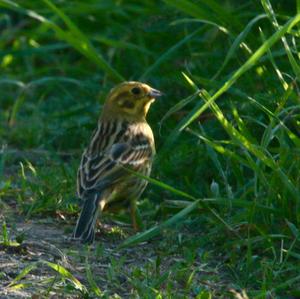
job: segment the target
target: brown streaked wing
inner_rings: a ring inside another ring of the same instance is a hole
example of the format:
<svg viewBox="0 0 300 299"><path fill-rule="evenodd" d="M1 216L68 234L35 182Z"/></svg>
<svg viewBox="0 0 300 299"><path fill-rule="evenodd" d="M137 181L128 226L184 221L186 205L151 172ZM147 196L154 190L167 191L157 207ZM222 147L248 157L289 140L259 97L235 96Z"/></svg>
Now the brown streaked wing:
<svg viewBox="0 0 300 299"><path fill-rule="evenodd" d="M111 156L119 163L126 167L127 166L133 169L137 170L139 166L149 161L152 157L154 153L150 142L147 137L142 134L137 134L127 143L125 148L124 144L117 144L113 145L111 152Z"/></svg>
<svg viewBox="0 0 300 299"><path fill-rule="evenodd" d="M111 121L109 122L99 122L97 129L94 132L92 136L91 141L88 147L84 152L82 156L81 163L78 171L77 188L78 195L81 196L84 190L92 189L103 176L115 165L115 162L109 158L107 154L110 150L111 146L121 140L126 131L127 127L127 123L122 123L119 121Z"/></svg>
<svg viewBox="0 0 300 299"><path fill-rule="evenodd" d="M103 138L110 139L105 141L101 140L96 147L94 144L98 141L94 134L90 146L84 154L82 160L83 162L79 170L80 173L79 178L80 190L84 189L84 190L96 188L102 180L111 180L112 185L117 180L127 173L124 168L129 167L134 170L138 171L143 164L148 163L151 159L153 155L153 150L149 138L141 133L137 134L127 140L126 136L130 136L129 132L122 125L118 124L112 125L105 124L104 126L96 131L100 134L99 138ZM90 148L99 148L98 153L92 152Z"/></svg>

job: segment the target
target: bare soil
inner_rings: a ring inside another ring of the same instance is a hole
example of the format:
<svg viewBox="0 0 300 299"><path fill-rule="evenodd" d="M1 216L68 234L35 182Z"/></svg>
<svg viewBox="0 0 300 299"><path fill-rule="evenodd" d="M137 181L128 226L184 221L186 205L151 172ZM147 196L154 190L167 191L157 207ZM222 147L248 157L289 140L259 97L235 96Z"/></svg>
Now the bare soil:
<svg viewBox="0 0 300 299"><path fill-rule="evenodd" d="M170 269L180 263L184 263L186 258L175 252L167 255L162 252L165 248L160 243L165 241L162 237L133 247L120 250L115 250L127 236L134 233L128 228L113 224L101 225L101 232L97 233L95 245L87 247L70 238L74 223L70 224L52 218L27 220L17 215L9 215L9 219L13 219L8 226L9 237L12 241L23 235L24 239L19 246L8 246L0 245L0 298L84 298L83 293L76 289L70 279L63 279L61 274L49 267L45 262L50 262L63 267L73 275L83 285L89 289L89 295L85 298L92 298L91 285L87 277L87 267L89 267L93 278L100 290L111 296L116 296L108 298L141 298L140 295L143 290L138 291L142 284L138 286L139 281L144 281L154 276L153 272L158 271L172 276ZM228 285L221 277L218 268L196 260L190 265L190 269L184 269L189 276L194 270L193 283L219 294L223 290L228 289ZM187 298L179 295L184 285L180 285L180 278L177 283L174 298ZM24 269L31 270L22 277L17 276L23 273ZM145 276L149 268L149 277ZM217 298L230 298L221 296ZM31 265L34 269L28 269ZM157 258L158 254L161 258Z"/></svg>

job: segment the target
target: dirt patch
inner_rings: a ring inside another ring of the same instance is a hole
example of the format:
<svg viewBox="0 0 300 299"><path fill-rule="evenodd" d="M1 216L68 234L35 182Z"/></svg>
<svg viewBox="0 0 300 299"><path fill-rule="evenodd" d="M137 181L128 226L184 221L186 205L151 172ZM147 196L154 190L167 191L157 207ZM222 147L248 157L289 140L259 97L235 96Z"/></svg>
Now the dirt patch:
<svg viewBox="0 0 300 299"><path fill-rule="evenodd" d="M9 227L10 239L14 240L23 236L24 240L20 245L10 246L0 245L0 298L84 298L84 292L90 294L85 298L91 298L95 296L97 285L102 293L113 298L152 298L152 289L159 289L164 293L171 281L178 299L182 297L187 287L192 297L193 292L199 292L198 287L211 290L215 293L228 288L226 283L221 278L218 267L213 267L196 259L191 262L187 262L188 256L183 256L174 246L174 251L170 250L173 244L161 237L150 242L146 242L131 248L116 250L126 237L133 233L129 228L111 224L101 225L101 231L97 233L95 245L89 247L85 246L70 238L74 225L64 223L54 222L52 218L26 221L19 217L17 222ZM76 284L76 280L83 286L83 290ZM195 287L188 286L189 283Z"/></svg>
<svg viewBox="0 0 300 299"><path fill-rule="evenodd" d="M0 298L26 298L35 296L47 295L47 288L52 287L50 294L54 295L53 290L54 288L57 296L65 291L63 287L51 286L52 280L54 281L56 276L61 276L47 265L41 262L47 261L61 266L69 272L84 285L88 285L89 283L86 277L86 267L88 265L95 280L99 285L101 289L122 292L122 297L130 294L130 287L125 286L126 278L121 272L126 272L127 266L131 264L140 265L150 259L154 253L149 247L142 249L143 247L139 245L140 250L138 255L131 249L114 252L115 248L122 242L122 238L115 231L115 227L107 225L102 230L101 235L97 234L97 240L94 245L89 248L71 239L60 226L51 222L32 221L28 222L19 222L16 226L15 230L19 234L25 233L25 239L20 246L4 246L3 243L0 247L0 271L1 275L0 288ZM33 265L37 265L31 270L22 279L17 280L15 284L11 284L23 271ZM109 279L107 276L110 271L116 272L118 267L124 268L118 273L113 273ZM126 256L126 260L121 261L123 256ZM115 261L114 267L110 264ZM70 293L78 293L76 290ZM14 239L14 234L10 237ZM23 287L18 290L18 286ZM59 281L60 277L56 279Z"/></svg>

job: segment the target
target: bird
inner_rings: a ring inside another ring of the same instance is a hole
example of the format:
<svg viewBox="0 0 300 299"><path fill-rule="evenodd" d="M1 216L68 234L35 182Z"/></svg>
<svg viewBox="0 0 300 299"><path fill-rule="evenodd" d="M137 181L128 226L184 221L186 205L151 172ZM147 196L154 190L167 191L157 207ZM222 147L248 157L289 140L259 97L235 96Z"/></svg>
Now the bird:
<svg viewBox="0 0 300 299"><path fill-rule="evenodd" d="M132 221L133 229L138 230L136 218L136 202L140 197L147 185L147 181L142 176L150 176L154 156L156 152L153 132L146 119L149 108L156 98L162 96L162 92L144 83L133 81L126 81L114 87L108 94L104 103L97 126L92 136L89 144L83 153L77 175L77 194L83 205L74 232L74 238L89 244L94 243L96 222L99 213L118 206L129 207ZM143 175L138 176L135 172Z"/></svg>

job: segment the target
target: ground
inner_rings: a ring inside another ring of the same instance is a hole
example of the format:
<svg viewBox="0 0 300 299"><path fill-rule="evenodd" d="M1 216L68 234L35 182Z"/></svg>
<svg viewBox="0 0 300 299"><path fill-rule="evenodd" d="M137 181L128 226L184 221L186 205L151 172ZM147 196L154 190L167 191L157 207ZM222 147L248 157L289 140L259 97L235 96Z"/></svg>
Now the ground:
<svg viewBox="0 0 300 299"><path fill-rule="evenodd" d="M163 0L159 1L73 0L0 0L0 88L0 297L67 298L117 297L144 298L244 298L265 299L300 299L300 190L300 101L299 27L300 21L300 2L279 0L243 1ZM128 215L106 215L101 218L95 245L89 248L70 240L79 210L75 197L76 173L83 150L88 144L109 90L119 83L128 80L138 80L149 84L165 94L150 110L148 120L154 133L157 151L150 182L138 206L144 226L137 237L130 227Z"/></svg>
<svg viewBox="0 0 300 299"><path fill-rule="evenodd" d="M94 245L88 248L70 238L71 225L52 218L28 220L16 214L12 215L14 219L14 226L7 229L10 233L10 240L25 239L18 245L12 243L6 246L2 243L0 247L0 298L83 298L89 298L95 296L106 298L155 298L155 294L162 294L176 298L191 298L201 293L209 295L208 291L218 294L219 298L229 296L230 286L221 270L221 262L207 264L201 261L200 257L189 256L191 261L187 261L188 252L181 254L179 249L169 255L170 243L175 238L168 236L171 231L165 232L165 239L162 235L150 242L144 242L132 248L118 249L119 246L129 234L133 234L131 228L117 226L113 224L102 224ZM58 270L58 265L63 267Z"/></svg>

